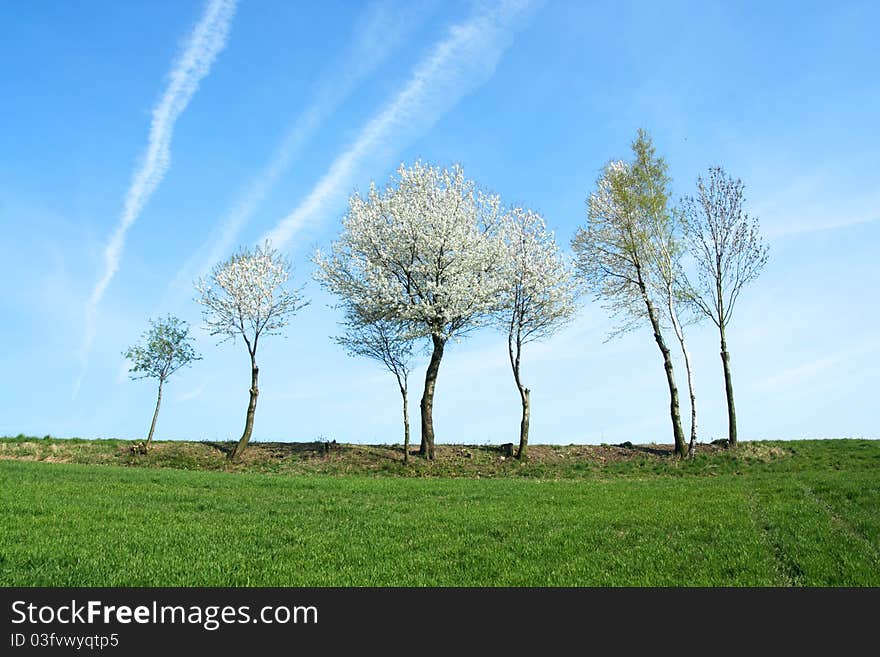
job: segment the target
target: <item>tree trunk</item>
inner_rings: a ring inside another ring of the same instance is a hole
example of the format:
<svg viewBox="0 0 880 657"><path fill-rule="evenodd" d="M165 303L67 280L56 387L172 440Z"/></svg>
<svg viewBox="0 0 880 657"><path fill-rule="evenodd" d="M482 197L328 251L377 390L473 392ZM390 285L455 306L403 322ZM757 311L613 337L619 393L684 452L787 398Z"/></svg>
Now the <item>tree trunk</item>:
<svg viewBox="0 0 880 657"><path fill-rule="evenodd" d="M692 459L695 454L695 447L697 439L697 413L695 397L695 390L689 352L687 348L683 331L678 319L672 300L671 292L668 297L668 305L669 313L674 330L679 341L686 369L691 412L690 440L688 446L687 457Z"/></svg>
<svg viewBox="0 0 880 657"><path fill-rule="evenodd" d="M408 409L407 391L405 387L401 387L400 390L402 396L403 406L404 436L404 448L403 459L404 463L408 463L409 459L410 433L410 427Z"/></svg>
<svg viewBox="0 0 880 657"><path fill-rule="evenodd" d="M440 362L442 358L446 340L437 335L432 335L433 349L428 367L426 372L425 385L420 407L421 413L421 438L420 455L433 461L435 454L435 440L432 415L434 394Z"/></svg>
<svg viewBox="0 0 880 657"><path fill-rule="evenodd" d="M147 450L150 448L156 425L160 407L162 396L163 381L161 379L159 383L157 401L148 436L145 447Z"/></svg>
<svg viewBox="0 0 880 657"><path fill-rule="evenodd" d="M724 323L720 324L721 348L721 357L723 366L728 413L728 439L730 447L737 447L737 436L736 417L732 379L730 368L730 357L727 348Z"/></svg>
<svg viewBox="0 0 880 657"><path fill-rule="evenodd" d="M686 457L687 449L681 424L678 394L670 351L666 345L662 334L656 309L648 296L645 285L641 281L641 271L639 273L641 293L646 306L656 342L663 356L667 380L670 393L670 411L673 428L675 452L678 457L682 458Z"/></svg>
<svg viewBox="0 0 880 657"><path fill-rule="evenodd" d="M255 362L253 355L252 357L252 381L250 389L250 395L246 418L245 428L239 441L228 457L231 461L238 460L245 449L251 437L253 427L255 410L259 393L258 384L258 379L259 369Z"/></svg>
<svg viewBox="0 0 880 657"><path fill-rule="evenodd" d="M682 342L682 349L686 368L691 410L691 426L690 439L688 447L688 458L693 458L695 454L697 435L697 413L695 397L695 391L689 353L683 341Z"/></svg>
<svg viewBox="0 0 880 657"><path fill-rule="evenodd" d="M527 460L527 451L529 431L530 415L530 390L527 388L521 388L522 414L519 446L516 454L516 458L522 460Z"/></svg>
<svg viewBox="0 0 880 657"><path fill-rule="evenodd" d="M520 376L520 369L522 342L518 327L512 326L508 336L508 352L516 385L521 398L522 411L519 444L515 457L521 460L527 460L527 452L530 416L530 390L523 385Z"/></svg>

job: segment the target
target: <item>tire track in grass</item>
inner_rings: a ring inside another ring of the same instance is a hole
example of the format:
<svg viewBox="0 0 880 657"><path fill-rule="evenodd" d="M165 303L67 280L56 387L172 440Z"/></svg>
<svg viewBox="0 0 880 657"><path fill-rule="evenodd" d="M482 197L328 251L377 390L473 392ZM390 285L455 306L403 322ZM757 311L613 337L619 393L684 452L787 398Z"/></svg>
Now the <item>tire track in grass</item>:
<svg viewBox="0 0 880 657"><path fill-rule="evenodd" d="M799 564L787 553L780 540L778 532L768 516L762 512L754 489L748 488L743 490L743 494L753 525L772 555L777 567L778 585L789 587L803 586L804 573Z"/></svg>
<svg viewBox="0 0 880 657"><path fill-rule="evenodd" d="M810 499L821 509L827 514L832 525L833 526L845 532L858 541L867 545L869 552L872 554L874 563L880 568L880 552L875 544L856 526L838 513L830 503L826 500L809 484L801 478L795 479L809 499Z"/></svg>

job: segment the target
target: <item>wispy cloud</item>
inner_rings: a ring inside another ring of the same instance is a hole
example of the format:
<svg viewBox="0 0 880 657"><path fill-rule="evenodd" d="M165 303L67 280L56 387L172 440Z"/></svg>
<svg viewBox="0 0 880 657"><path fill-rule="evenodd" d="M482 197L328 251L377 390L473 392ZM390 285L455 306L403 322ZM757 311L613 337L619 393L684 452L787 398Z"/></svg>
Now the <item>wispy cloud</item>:
<svg viewBox="0 0 880 657"><path fill-rule="evenodd" d="M213 264L227 256L235 244L241 231L260 207L281 178L287 173L304 146L328 117L338 109L358 86L382 64L426 14L426 5L394 6L385 1L375 3L367 8L356 22L350 43L341 56L324 71L315 89L313 99L303 112L295 119L265 165L245 186L211 235L178 272L170 284L164 302L169 301L168 296L179 296L183 290L190 292L192 279L206 273Z"/></svg>
<svg viewBox="0 0 880 657"><path fill-rule="evenodd" d="M87 367L89 354L94 339L97 308L119 267L127 233L142 211L143 207L162 181L170 165L170 146L175 123L193 97L202 79L208 74L213 63L226 44L236 6L236 0L210 0L198 22L189 36L181 55L172 66L167 87L153 110L147 149L141 163L135 172L125 198L122 215L104 251L102 272L86 302L84 336L80 352L81 372L74 385L74 398L78 393Z"/></svg>
<svg viewBox="0 0 880 657"><path fill-rule="evenodd" d="M355 141L333 161L329 169L302 202L261 239L269 239L276 248L284 248L297 231L316 219L349 188L356 169L366 156L402 147L422 134L466 95L483 84L491 78L503 54L512 43L518 26L538 3L528 0L509 0L489 9L481 9L467 20L451 27L445 37L434 45L417 67L401 91L368 122Z"/></svg>
<svg viewBox="0 0 880 657"><path fill-rule="evenodd" d="M870 223L880 220L880 195L874 187L853 189L850 180L842 180L839 172L817 169L798 175L791 174L791 182L771 191L747 206L749 213L760 218L765 235L773 240L790 238L813 232L836 230Z"/></svg>
<svg viewBox="0 0 880 657"><path fill-rule="evenodd" d="M176 403L181 403L189 401L197 398L201 396L204 392L206 388L206 384L202 384L181 394L175 398Z"/></svg>
<svg viewBox="0 0 880 657"><path fill-rule="evenodd" d="M777 391L787 389L799 389L821 377L825 377L829 371L837 370L842 364L862 359L876 351L880 346L880 341L870 340L863 343L848 347L830 355L826 355L784 370L758 383L755 387L762 391ZM826 379L826 381L833 380L837 383L837 379Z"/></svg>

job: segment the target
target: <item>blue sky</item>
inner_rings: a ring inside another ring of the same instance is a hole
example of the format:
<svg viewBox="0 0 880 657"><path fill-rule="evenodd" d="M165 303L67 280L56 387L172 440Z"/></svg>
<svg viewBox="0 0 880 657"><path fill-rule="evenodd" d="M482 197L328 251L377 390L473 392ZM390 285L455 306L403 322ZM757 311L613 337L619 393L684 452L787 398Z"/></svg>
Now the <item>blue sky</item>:
<svg viewBox="0 0 880 657"><path fill-rule="evenodd" d="M133 438L145 434L156 398L152 382L128 381L121 352L138 338L150 318L170 311L192 323L204 359L170 379L156 433L159 439L238 439L246 410L250 365L242 343L218 345L202 329L191 281L238 246L279 234L311 302L280 336L260 344L261 386L254 439L399 442L399 397L393 377L372 362L350 358L330 340L340 316L311 277L310 255L335 237L348 195L417 158L445 166L457 162L484 187L542 212L564 248L585 218L585 200L606 160L626 156L638 127L646 128L669 163L676 195L692 193L696 176L715 163L746 181L748 210L759 217L772 252L765 273L742 295L729 332L741 439L880 436L875 370L880 351L877 257L880 252L880 101L877 3L617 3L593 6L582 2L269 2L83 2L0 2L0 227L0 276L0 365L6 374L0 397L0 434ZM598 303L586 302L570 328L524 352L524 380L533 389L532 443L671 442L663 362L647 328L606 343L611 323ZM519 407L502 336L486 329L447 349L438 380L434 425L440 442L508 442L518 435ZM704 323L687 329L694 360L702 440L726 434L723 381L714 326ZM149 169L150 145L168 147L169 161ZM410 404L416 409L426 357L414 372ZM120 233L127 198L143 200ZM173 110L150 132L154 110L164 102ZM107 255L114 233L119 237L115 260ZM134 188L146 166L152 182ZM195 39L194 27L211 27Z"/></svg>

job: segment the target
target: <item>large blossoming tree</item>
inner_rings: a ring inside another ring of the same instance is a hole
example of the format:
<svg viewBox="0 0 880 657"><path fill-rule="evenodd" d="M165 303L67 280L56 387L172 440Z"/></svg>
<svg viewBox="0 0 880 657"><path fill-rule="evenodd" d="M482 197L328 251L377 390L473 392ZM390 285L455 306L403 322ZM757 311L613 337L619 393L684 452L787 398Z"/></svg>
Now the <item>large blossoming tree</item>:
<svg viewBox="0 0 880 657"><path fill-rule="evenodd" d="M256 357L259 341L263 336L280 333L295 313L306 305L300 290L290 290L285 287L291 275L290 262L267 243L252 250L243 249L215 267L207 280L201 279L196 285L199 295L196 301L202 305L206 327L210 334L222 336L221 342L241 337L247 348L251 365L251 378L250 395L243 435L229 455L229 460L237 460L246 448L252 434L257 400L259 394L258 381L259 370Z"/></svg>
<svg viewBox="0 0 880 657"><path fill-rule="evenodd" d="M372 183L366 196L352 195L340 235L328 254L315 253L316 278L329 290L370 320L395 320L407 327L410 337L429 337L432 349L421 400L421 455L434 459L433 399L440 365L448 340L460 337L489 318L498 306L503 283L500 267L504 252L498 233L501 208L500 197L483 192L465 176L460 166L442 169L417 162L409 168L401 166L389 185L382 190Z"/></svg>
<svg viewBox="0 0 880 657"><path fill-rule="evenodd" d="M524 344L547 338L574 316L576 309L575 302L577 290L569 264L556 243L552 232L548 230L542 217L533 211L515 207L503 217L501 234L505 249L505 256L502 267L504 285L502 297L502 307L497 316L498 326L507 333L509 357L515 382L521 399L522 411L518 449L515 456L519 459L526 459L531 409L530 390L523 382L521 375L521 360Z"/></svg>

